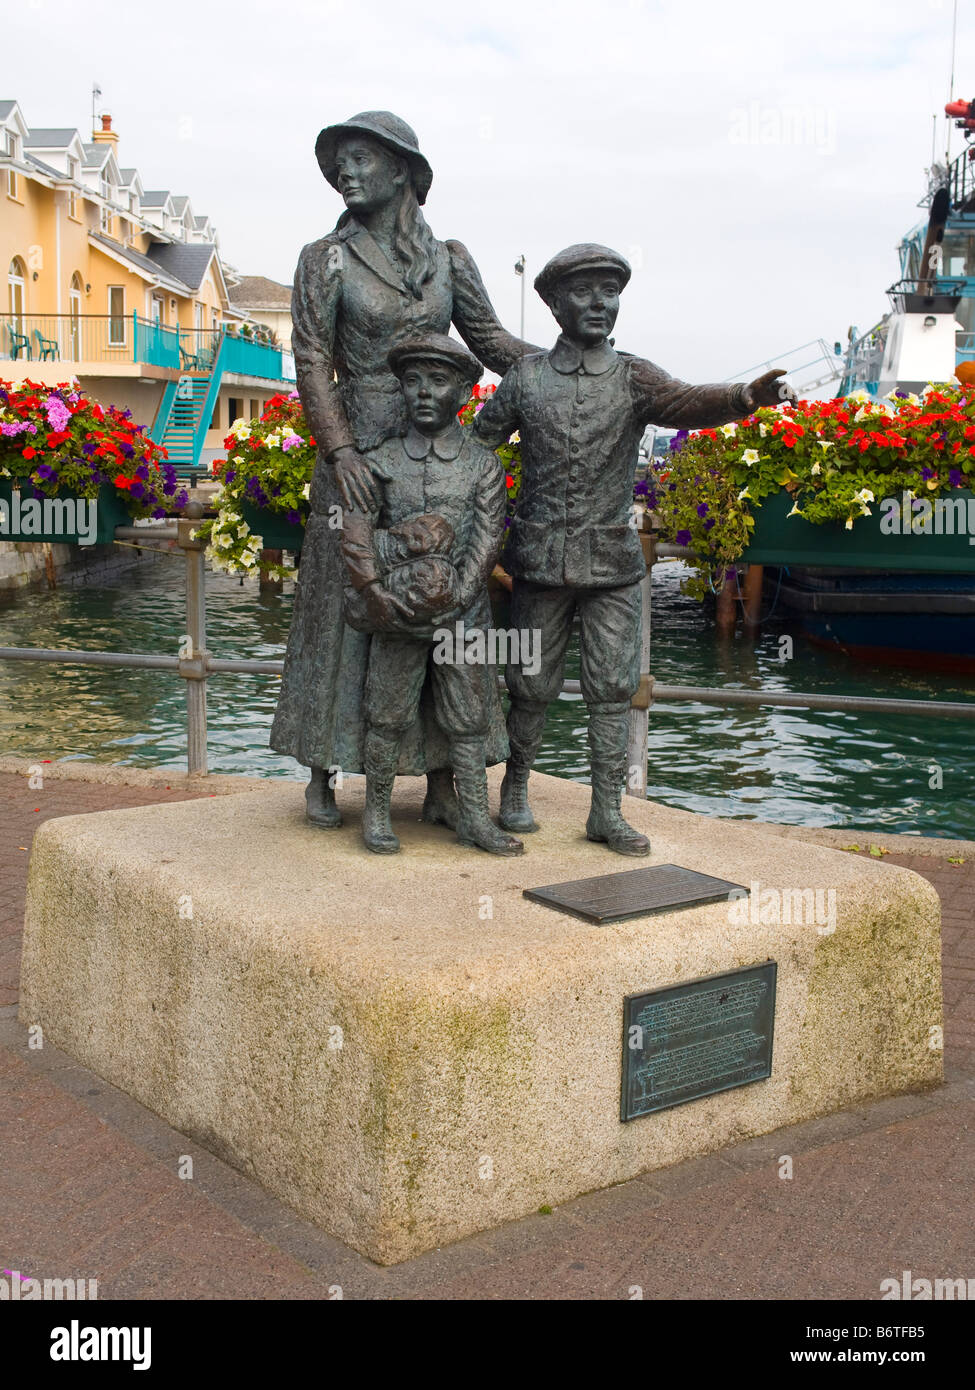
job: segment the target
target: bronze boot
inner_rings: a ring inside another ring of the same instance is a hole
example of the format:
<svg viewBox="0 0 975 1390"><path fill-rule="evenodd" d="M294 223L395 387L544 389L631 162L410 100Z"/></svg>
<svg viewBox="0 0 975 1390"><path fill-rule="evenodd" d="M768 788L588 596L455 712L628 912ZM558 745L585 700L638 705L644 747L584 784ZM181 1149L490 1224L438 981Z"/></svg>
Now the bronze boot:
<svg viewBox="0 0 975 1390"><path fill-rule="evenodd" d="M521 841L499 829L490 818L488 807L487 782L484 760L484 748L482 739L464 739L452 743L451 749L458 800L458 842L466 846L476 846L490 853L506 856L520 855L524 851Z"/></svg>
<svg viewBox="0 0 975 1390"><path fill-rule="evenodd" d="M600 703L590 706L589 739L591 754L591 808L585 832L590 840L606 844L613 851L623 855L639 857L649 855L651 848L649 839L627 823L621 813L621 803L626 774L626 753L629 705Z"/></svg>
<svg viewBox="0 0 975 1390"><path fill-rule="evenodd" d="M453 830L457 829L458 808L452 770L448 768L427 772L427 789L421 813L421 820L431 824L442 824Z"/></svg>
<svg viewBox="0 0 975 1390"><path fill-rule="evenodd" d="M334 788L330 784L330 769L312 766L310 770L311 776L305 791L306 807L306 815L309 822L323 828L336 828L342 826L342 818L336 803Z"/></svg>
<svg viewBox="0 0 975 1390"><path fill-rule="evenodd" d="M391 798L399 752L399 739L390 737L371 728L366 734L364 763L366 776L366 794L362 825L363 838L368 849L374 853L391 854L400 851L400 843L393 831L390 816Z"/></svg>

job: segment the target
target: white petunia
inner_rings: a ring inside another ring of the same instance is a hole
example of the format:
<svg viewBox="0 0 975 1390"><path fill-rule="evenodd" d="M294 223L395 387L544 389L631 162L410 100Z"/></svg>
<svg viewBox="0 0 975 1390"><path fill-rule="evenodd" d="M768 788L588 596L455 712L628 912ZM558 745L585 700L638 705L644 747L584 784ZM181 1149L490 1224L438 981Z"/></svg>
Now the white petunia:
<svg viewBox="0 0 975 1390"><path fill-rule="evenodd" d="M750 493L747 486L739 492L737 499L739 501L750 499Z"/></svg>
<svg viewBox="0 0 975 1390"><path fill-rule="evenodd" d="M813 475L817 475L821 474L822 470L821 466L819 462L815 462L811 467L811 472Z"/></svg>
<svg viewBox="0 0 975 1390"><path fill-rule="evenodd" d="M729 438L734 436L737 430L737 423L731 422L720 427L720 433Z"/></svg>
<svg viewBox="0 0 975 1390"><path fill-rule="evenodd" d="M743 453L742 458L744 463L749 466L759 461L760 456L757 450L748 447Z"/></svg>

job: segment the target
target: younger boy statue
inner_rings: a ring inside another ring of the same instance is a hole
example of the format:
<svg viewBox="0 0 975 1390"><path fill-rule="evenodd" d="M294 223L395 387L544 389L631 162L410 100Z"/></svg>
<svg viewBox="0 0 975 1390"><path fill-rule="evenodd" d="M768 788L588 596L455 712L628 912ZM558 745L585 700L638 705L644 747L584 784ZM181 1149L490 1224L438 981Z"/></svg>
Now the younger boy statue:
<svg viewBox="0 0 975 1390"><path fill-rule="evenodd" d="M511 626L540 632L541 662L536 675L510 665L506 674L511 701L507 724L511 752L502 786L500 825L519 833L537 829L527 798L528 777L541 741L547 704L557 697L562 684L565 653L574 617L580 621L581 687L588 708L592 795L586 835L623 855L648 855L650 842L622 819L621 800L625 777L629 703L638 688L640 671L641 581L646 569L633 517L633 488L640 440L647 424L692 428L721 424L795 396L775 369L747 385L691 385L671 377L649 361L615 351L609 339L618 313L620 293L630 279L630 265L617 251L585 243L562 250L541 271L534 284L563 330L551 352L522 357L508 372L475 421L476 436L493 447L521 431L522 486L505 553L504 564L513 577Z"/></svg>
<svg viewBox="0 0 975 1390"><path fill-rule="evenodd" d="M369 513L352 512L345 515L342 546L351 581L346 593L346 621L352 626L372 633L365 690L365 747L366 799L362 836L373 853L395 853L401 847L390 820L391 796L402 740L416 719L428 676L436 721L447 737L458 805L458 840L502 856L522 853L522 842L501 830L489 819L485 762L488 730L502 719L495 670L483 662L467 665L462 642L447 661L434 659L448 646L436 636L437 630L460 623L468 634L491 623L486 583L501 550L506 500L505 473L498 456L475 440L456 418L482 374L481 364L463 347L445 335L427 334L396 346L388 358L404 395L409 423L406 435L388 440L367 454L382 498Z"/></svg>

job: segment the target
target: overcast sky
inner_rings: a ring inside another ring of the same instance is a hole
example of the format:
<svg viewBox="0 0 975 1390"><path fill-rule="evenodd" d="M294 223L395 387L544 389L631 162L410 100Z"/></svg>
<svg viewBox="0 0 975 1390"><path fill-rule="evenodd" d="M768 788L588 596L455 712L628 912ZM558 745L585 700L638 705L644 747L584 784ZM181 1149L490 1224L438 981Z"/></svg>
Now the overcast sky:
<svg viewBox="0 0 975 1390"><path fill-rule="evenodd" d="M90 127L93 79L121 137L120 163L139 168L145 187L187 194L217 225L224 257L244 272L290 281L300 247L332 227L343 205L319 173L313 147L319 128L365 109L389 108L413 125L435 174L425 211L436 235L461 239L472 250L505 326L519 328L519 282L511 267L521 252L527 256L526 336L546 345L558 330L529 283L545 260L568 243L593 239L619 248L635 265L616 329L617 344L692 380L719 379L815 338L845 338L848 324L870 327L888 307L883 291L899 275L895 244L923 214L917 208L932 147L932 116L947 100L951 54L952 0L741 0L738 4L711 0L499 0L481 6L395 0L202 0L120 6L116 0L28 0L5 8L0 97L19 99L28 125ZM959 0L955 96L975 98L975 0ZM946 122L938 121L938 146L943 156Z"/></svg>

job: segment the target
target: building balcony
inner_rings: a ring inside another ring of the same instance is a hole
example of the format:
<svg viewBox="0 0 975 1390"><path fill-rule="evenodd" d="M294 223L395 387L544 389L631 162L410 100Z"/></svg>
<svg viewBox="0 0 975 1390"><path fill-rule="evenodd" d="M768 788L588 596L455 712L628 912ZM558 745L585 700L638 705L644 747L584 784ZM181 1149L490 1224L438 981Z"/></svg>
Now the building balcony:
<svg viewBox="0 0 975 1390"><path fill-rule="evenodd" d="M62 376L105 375L147 375L166 378L183 375L210 375L217 367L222 375L230 373L272 381L294 380L293 358L278 348L218 329L184 330L148 320L138 316L0 314L0 373L21 379L34 373L50 382L52 371Z"/></svg>

